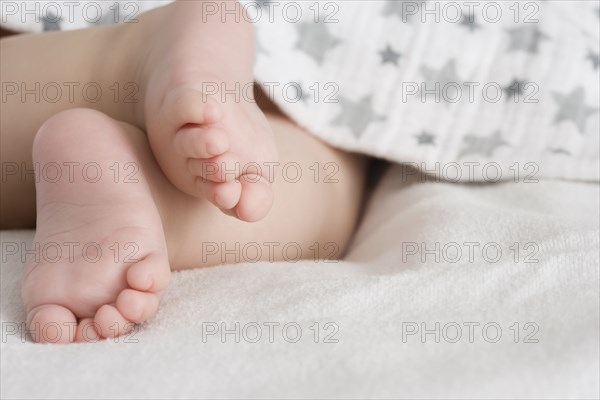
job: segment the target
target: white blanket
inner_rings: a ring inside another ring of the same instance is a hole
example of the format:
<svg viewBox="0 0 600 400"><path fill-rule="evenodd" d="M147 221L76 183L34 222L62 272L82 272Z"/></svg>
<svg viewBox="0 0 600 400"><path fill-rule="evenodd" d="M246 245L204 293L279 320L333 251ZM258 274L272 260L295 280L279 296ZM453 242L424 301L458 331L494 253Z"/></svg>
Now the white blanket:
<svg viewBox="0 0 600 400"><path fill-rule="evenodd" d="M176 273L157 317L131 337L91 344L39 345L24 341L15 328L25 320L19 297L20 261L5 253L6 243L31 241L32 232L2 232L1 298L2 342L1 394L3 398L94 398L303 397L498 398L599 398L599 192L597 184L553 182L468 186L444 184L404 184L399 167L389 172L377 190L346 261L337 263L310 262L234 265ZM472 261L467 251L455 264L457 246L467 242L477 242ZM423 263L413 246L433 250L438 242L440 263L429 253ZM496 246L488 243L497 243L504 249L501 258L494 263ZM517 264L509 247L516 242L520 250ZM413 331L424 327L432 331L423 337ZM221 321L233 332L222 337ZM235 323L239 322L239 343L235 337ZM439 325L439 343L435 342L436 321ZM263 335L255 344L257 326ZM269 326L273 327L273 338L269 341ZM297 328L303 328L297 343ZM457 340L457 326L463 331ZM315 343L316 321L319 335ZM471 344L469 326L473 329Z"/></svg>

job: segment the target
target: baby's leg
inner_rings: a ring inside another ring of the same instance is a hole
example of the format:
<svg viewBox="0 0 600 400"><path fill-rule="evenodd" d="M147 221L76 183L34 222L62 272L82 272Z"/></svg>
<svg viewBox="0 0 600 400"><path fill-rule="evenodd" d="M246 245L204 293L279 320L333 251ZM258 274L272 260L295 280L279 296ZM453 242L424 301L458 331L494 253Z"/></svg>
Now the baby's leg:
<svg viewBox="0 0 600 400"><path fill-rule="evenodd" d="M116 53L111 45L124 36L129 27L122 25L86 29L74 32L51 32L40 34L21 34L0 39L0 75L2 95L0 111L0 158L2 162L2 174L0 184L0 229L31 228L35 227L35 192L31 151L35 135L42 123L60 111L78 107L84 107L99 110L115 119L133 124L133 106L141 101L141 93L133 91L138 84L131 79L124 67L128 65L128 58ZM100 94L94 91L100 87Z"/></svg>
<svg viewBox="0 0 600 400"><path fill-rule="evenodd" d="M230 14L222 20L222 8L232 9L237 4L234 0L217 3L199 0L177 2L139 16L137 23L65 32L26 35L1 40L3 107L2 130L2 155L7 165L22 157L14 155L30 150L33 136L43 121L61 110L77 107L93 108L121 121L131 123L147 133L156 158L171 182L188 194L207 199L220 208L243 220L256 221L266 216L272 202L272 191L269 183L270 177L258 175L256 169L243 167L257 163L261 165L277 161L277 154L270 126L252 98L252 90L246 90L252 83L254 45L253 28L243 17ZM18 187L12 163L8 168L10 185L31 197L33 185ZM31 203L20 206L18 197L1 196L1 203L11 207L34 208ZM250 179L234 180L245 170ZM232 90L237 94L223 97L224 92ZM209 98L209 88L219 92ZM13 226L9 219L3 226ZM16 116L28 115L25 120Z"/></svg>
<svg viewBox="0 0 600 400"><path fill-rule="evenodd" d="M252 26L242 18L230 14L223 22L220 8L233 8L235 1L217 3L198 0L177 2L139 16L137 23L39 35L21 35L0 41L1 55L3 105L1 126L2 158L5 163L5 186L31 199L34 192L30 173L28 184L21 184L21 173L31 169L29 152L34 135L42 122L59 111L77 107L96 109L118 120L127 122L147 132L155 155L164 172L177 187L189 194L207 199L220 208L243 220L254 221L263 218L271 207L272 195L268 176L256 176L256 169L243 167L278 161L270 125L251 97L252 71L254 44ZM0 204L19 211L3 218L2 227L16 227L13 219L23 219L27 213L32 216L33 203L23 203L22 197L1 194ZM245 171L250 179L235 180L237 172ZM222 97L224 90L234 89L238 95ZM208 98L207 87L218 90L218 94ZM219 8L216 14L211 13L206 5ZM22 166L15 163L23 159L29 161Z"/></svg>
<svg viewBox="0 0 600 400"><path fill-rule="evenodd" d="M339 258L347 245L358 217L363 186L364 159L329 148L279 116L271 119L282 161L274 170L275 205L272 213L262 221L250 224L226 216L208 202L183 194L167 180L154 160L145 135L138 129L89 109L73 109L56 115L43 124L33 146L33 159L42 166L50 164L64 166L63 179L56 181L41 179L37 184L38 225L35 240L40 251L26 266L23 284L23 296L28 315L29 328L37 341L93 340L122 334L134 323L142 322L153 315L169 277L169 263L172 269L192 268L227 262L296 261L301 258ZM62 260L48 259L53 253L57 248L62 250ZM58 338L56 325L61 328Z"/></svg>
<svg viewBox="0 0 600 400"><path fill-rule="evenodd" d="M0 123L2 178L0 185L0 225L3 229L33 227L35 220L34 178L24 170L32 170L34 160L41 175L37 189L38 214L36 239L42 249L53 249L57 243L66 259L49 260L45 251L28 263L23 290L30 328L53 322L66 326L59 340L65 341L74 338L66 328L77 320L80 324L74 335L79 339L95 335L108 336L122 333L128 321L141 322L152 315L168 277L168 266L177 269L244 261L339 257L351 236L362 198L364 159L329 148L281 117L269 117L268 123L273 129L276 146L281 156L280 163L273 166L275 204L269 217L259 223L247 224L226 216L208 202L182 193L167 180L154 159L144 133L133 125L140 124L137 111L145 99L147 88L126 68L132 64L123 61L143 59L129 40L139 26L111 26L73 32L61 32L4 39L0 42L3 94ZM74 83L79 85L74 99L64 93L57 102L35 99L42 85L55 83L64 88ZM114 89L123 89L129 83L139 84L138 103L126 103L122 97L114 98ZM81 97L81 85L101 86L105 94L96 103ZM61 166L63 180L54 183L43 173L51 163ZM99 164L105 180L93 183L94 175L95 163ZM103 251L98 262L90 262L97 244ZM163 22L158 9L146 21ZM262 163L270 157L249 157L244 161ZM38 341L45 341L43 328L35 334ZM11 94L14 84L18 85L18 94ZM93 319L98 325L84 329ZM83 110L75 107L93 108L99 111ZM81 166L89 166L83 176ZM34 145L34 136L42 125ZM63 181L72 176L76 181Z"/></svg>

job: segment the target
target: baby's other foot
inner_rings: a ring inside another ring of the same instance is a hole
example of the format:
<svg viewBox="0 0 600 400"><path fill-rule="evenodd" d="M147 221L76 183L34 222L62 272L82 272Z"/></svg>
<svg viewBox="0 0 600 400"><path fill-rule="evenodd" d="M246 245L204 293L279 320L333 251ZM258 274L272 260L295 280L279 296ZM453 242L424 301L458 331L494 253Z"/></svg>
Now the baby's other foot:
<svg viewBox="0 0 600 400"><path fill-rule="evenodd" d="M159 24L158 37L147 39L150 44L144 66L140 68L145 86L144 122L154 154L164 173L175 186L189 195L205 198L226 212L245 221L258 221L266 216L273 201L271 188L273 165L277 160L277 152L269 123L252 97L252 90L245 90L251 85L254 50L254 35L252 26L241 19L222 22L220 15L203 15L202 1L187 2L181 1L147 14L140 23L150 25ZM218 94L208 97L206 87L218 88ZM233 89L237 93L225 95Z"/></svg>
<svg viewBox="0 0 600 400"><path fill-rule="evenodd" d="M137 129L115 121L98 112L84 109L74 109L57 114L48 120L39 131L33 146L33 158L41 170L48 165L63 167L59 180L40 179L36 182L37 200L37 228L35 237L36 251L26 264L22 286L22 295L26 309L28 329L35 342L66 343L72 341L94 341L100 338L120 336L130 330L134 324L144 322L156 313L160 298L169 281L170 271L161 220L139 162L145 138Z"/></svg>
<svg viewBox="0 0 600 400"><path fill-rule="evenodd" d="M204 197L223 210L245 221L258 221L266 216L272 204L272 178L269 174L278 156L270 127L264 115L257 105L251 103L219 102L190 87L171 88L171 90L157 113L148 114L148 132L151 143L159 143L158 147L153 145L155 155L165 174L179 189L193 196Z"/></svg>

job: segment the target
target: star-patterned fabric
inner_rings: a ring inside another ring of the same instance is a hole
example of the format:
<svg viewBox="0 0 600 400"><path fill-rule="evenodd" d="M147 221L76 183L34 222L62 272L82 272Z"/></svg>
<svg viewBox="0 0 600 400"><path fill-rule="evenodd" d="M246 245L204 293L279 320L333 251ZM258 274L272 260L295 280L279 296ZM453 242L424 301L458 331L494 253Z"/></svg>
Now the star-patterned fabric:
<svg viewBox="0 0 600 400"><path fill-rule="evenodd" d="M445 163L496 163L503 172L514 171L514 166L535 162L539 173L535 176L596 181L600 180L600 1L543 0L522 2L497 1L457 2L426 0L366 0L340 1L244 0L243 4L257 29L256 79L285 113L308 131L334 146L402 163L411 163L429 171ZM1 21L9 28L35 31L69 29L124 21L134 11L140 12L169 2L122 0L96 3L106 10L98 21L68 20L49 11L27 26L2 9ZM503 179L514 179L514 174L504 173ZM470 180L478 176L464 176Z"/></svg>
<svg viewBox="0 0 600 400"><path fill-rule="evenodd" d="M336 1L334 7L316 7L313 2L289 2L301 5L303 18L297 23L281 15L285 2L279 2L279 19L258 18L258 41L265 52L258 52L255 77L267 87L302 81L302 102L279 90L270 90L275 102L295 121L322 139L338 147L402 163L411 163L428 172L442 169L445 164L479 165L483 167L490 163L499 166L503 179L515 179L514 168L534 163L537 177L598 181L600 169L600 81L599 77L600 1L547 1L515 2L500 1L465 2L392 0L370 1ZM463 180L485 180L486 176L463 174ZM269 2L264 1L261 8L266 9Z"/></svg>

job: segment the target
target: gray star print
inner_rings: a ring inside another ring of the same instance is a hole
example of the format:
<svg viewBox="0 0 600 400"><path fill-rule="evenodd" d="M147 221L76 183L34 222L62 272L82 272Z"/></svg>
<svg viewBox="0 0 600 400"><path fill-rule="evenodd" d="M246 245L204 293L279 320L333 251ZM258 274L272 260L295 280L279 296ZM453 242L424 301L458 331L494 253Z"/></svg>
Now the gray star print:
<svg viewBox="0 0 600 400"><path fill-rule="evenodd" d="M435 146L435 142L436 138L435 136L425 131L423 131L418 135L414 135L417 140L418 145L431 145Z"/></svg>
<svg viewBox="0 0 600 400"><path fill-rule="evenodd" d="M57 15L51 14L53 15L45 15L41 17L43 27L43 31L57 31L61 29L60 25L61 19L62 18L55 16Z"/></svg>
<svg viewBox="0 0 600 400"><path fill-rule="evenodd" d="M518 102L524 90L524 87L527 82L523 80L514 79L511 83L504 87L502 89L506 96L506 101L511 101Z"/></svg>
<svg viewBox="0 0 600 400"><path fill-rule="evenodd" d="M396 15L405 23L411 21L415 16L419 14L419 10L421 10L427 0L416 1L404 0L388 0L385 7L383 11L384 16L392 15Z"/></svg>
<svg viewBox="0 0 600 400"><path fill-rule="evenodd" d="M491 137L483 137L471 135L468 135L463 138L463 148L457 158L461 158L469 154L480 154L489 157L491 157L496 149L501 146L508 146L507 142L503 140L499 131L496 131Z"/></svg>
<svg viewBox="0 0 600 400"><path fill-rule="evenodd" d="M475 20L474 15L466 15L468 16L464 16L460 23L460 25L466 27L471 32L473 32L478 29L481 29L481 27Z"/></svg>
<svg viewBox="0 0 600 400"><path fill-rule="evenodd" d="M386 49L379 52L382 58L381 64L383 65L387 63L391 63L395 65L398 65L398 61L401 56L401 54L396 52L392 49L390 45L387 45Z"/></svg>
<svg viewBox="0 0 600 400"><path fill-rule="evenodd" d="M93 25L101 26L102 25L108 25L115 24L115 19L113 15L105 15L97 21L92 22Z"/></svg>
<svg viewBox="0 0 600 400"><path fill-rule="evenodd" d="M254 2L262 11L266 11L267 14L269 14L272 6L273 8L274 6L274 1L272 0L255 0Z"/></svg>
<svg viewBox="0 0 600 400"><path fill-rule="evenodd" d="M589 51L588 55L586 59L586 60L590 60L593 66L594 70L598 69L598 68L600 64L600 54Z"/></svg>
<svg viewBox="0 0 600 400"><path fill-rule="evenodd" d="M293 102L297 102L296 100L302 101L304 103L311 99L311 95L309 90L304 89L304 85L300 82L296 82L292 83L296 90L296 95L292 97Z"/></svg>
<svg viewBox="0 0 600 400"><path fill-rule="evenodd" d="M428 83L434 84L438 82L443 86L449 83L457 83L461 81L456 71L456 64L454 60L449 60L441 69L436 71L428 67L422 66L421 71Z"/></svg>
<svg viewBox="0 0 600 400"><path fill-rule="evenodd" d="M313 58L320 64L323 64L325 53L339 44L342 41L331 35L328 29L328 24L321 22L317 23L309 22L303 22L298 24L297 25L299 38L296 47L306 53Z"/></svg>
<svg viewBox="0 0 600 400"><path fill-rule="evenodd" d="M453 84L457 84L462 85L462 81L456 71L456 64L454 60L449 60L442 69L436 71L428 67L422 66L421 68L421 72L425 78L427 90L433 90L436 84L439 83L440 87L440 92L443 92L444 85ZM448 104L449 99L445 96L441 96L441 99Z"/></svg>
<svg viewBox="0 0 600 400"><path fill-rule="evenodd" d="M342 107L342 111L332 122L337 125L349 127L355 137L359 138L365 131L371 122L385 120L385 117L382 116L375 113L372 107L372 96L368 96L357 102L348 99L344 97L340 98L339 103Z"/></svg>
<svg viewBox="0 0 600 400"><path fill-rule="evenodd" d="M510 42L508 50L509 52L522 50L533 54L538 52L539 44L542 39L548 39L548 37L541 32L537 26L533 25L528 25L508 30L510 37Z"/></svg>
<svg viewBox="0 0 600 400"><path fill-rule="evenodd" d="M563 121L571 121L576 125L579 132L582 133L585 131L585 126L587 118L594 113L599 112L597 108L588 107L585 103L585 93L583 87L576 87L569 95L565 95L558 93L553 93L555 100L560 108L558 110L554 120L555 123L559 123Z"/></svg>

